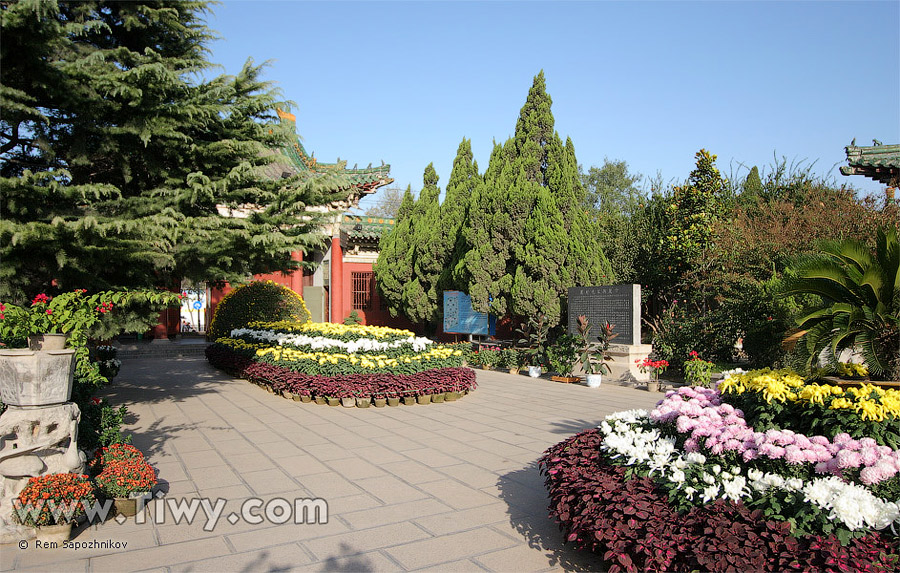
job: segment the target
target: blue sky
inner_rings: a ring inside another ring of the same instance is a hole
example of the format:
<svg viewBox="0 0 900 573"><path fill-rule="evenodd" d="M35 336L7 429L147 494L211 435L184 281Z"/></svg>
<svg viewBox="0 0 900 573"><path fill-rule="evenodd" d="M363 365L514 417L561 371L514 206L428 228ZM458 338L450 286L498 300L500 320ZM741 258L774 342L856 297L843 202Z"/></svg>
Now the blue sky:
<svg viewBox="0 0 900 573"><path fill-rule="evenodd" d="M444 189L461 138L470 138L481 172L485 170L493 141L503 142L511 135L534 76L543 68L558 133L573 140L578 160L585 168L602 165L604 158L626 160L632 171L681 183L693 167L695 152L703 147L718 155L721 172L746 176L748 166L770 167L776 155L793 162L815 163L813 169L871 194L883 187L863 177L843 177L834 165L845 163L844 147L855 137L858 144L900 143L900 2L324 2L223 0L208 18L208 25L222 37L212 44L211 60L233 75L249 57L258 62L272 60L264 78L276 82L294 107L303 144L321 161L348 160L349 165L388 162L397 186L421 188L424 166L433 161Z"/></svg>

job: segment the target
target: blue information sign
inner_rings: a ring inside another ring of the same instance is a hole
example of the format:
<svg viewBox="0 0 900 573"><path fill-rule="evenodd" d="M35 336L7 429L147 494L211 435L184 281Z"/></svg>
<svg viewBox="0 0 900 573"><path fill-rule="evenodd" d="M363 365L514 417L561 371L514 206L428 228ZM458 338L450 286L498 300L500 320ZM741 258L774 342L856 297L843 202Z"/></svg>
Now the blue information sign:
<svg viewBox="0 0 900 573"><path fill-rule="evenodd" d="M470 297L459 291L444 291L444 318L443 329L445 333L464 334L494 335L496 331L496 318L485 313L478 313L473 310Z"/></svg>
<svg viewBox="0 0 900 573"><path fill-rule="evenodd" d="M198 310L202 309L202 305L203 306L201 301L195 301L193 304L193 308Z"/></svg>

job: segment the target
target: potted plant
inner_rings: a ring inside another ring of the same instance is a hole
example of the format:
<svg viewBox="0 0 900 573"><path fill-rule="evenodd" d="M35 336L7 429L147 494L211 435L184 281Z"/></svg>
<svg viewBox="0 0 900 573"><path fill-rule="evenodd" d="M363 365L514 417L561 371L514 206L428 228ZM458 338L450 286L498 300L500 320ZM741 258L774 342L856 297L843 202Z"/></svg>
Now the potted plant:
<svg viewBox="0 0 900 573"><path fill-rule="evenodd" d="M580 355L579 360L586 375L586 384L590 387L599 387L602 382L602 374L612 372L606 361L613 359L608 353L610 341L619 335L612 332L614 325L606 321L601 325L600 333L597 337L598 343L593 343L590 338L592 326L586 315L579 315L577 319L577 327L580 340Z"/></svg>
<svg viewBox="0 0 900 573"><path fill-rule="evenodd" d="M105 495L114 499L116 509L118 513L127 517L134 516L137 512L137 499L148 494L157 483L155 471L144 459L133 459L114 460L104 465L103 469L95 479L97 486Z"/></svg>
<svg viewBox="0 0 900 573"><path fill-rule="evenodd" d="M478 352L478 354L482 368L486 370L491 370L499 364L501 356L499 347L493 346L482 346Z"/></svg>
<svg viewBox="0 0 900 573"><path fill-rule="evenodd" d="M545 315L542 313L538 313L537 317L530 318L527 324L523 323L516 331L520 337L518 341L519 346L523 347L523 364L528 365L529 376L536 378L541 376L542 367L546 360L546 345L549 328L547 324Z"/></svg>
<svg viewBox="0 0 900 573"><path fill-rule="evenodd" d="M93 504L95 500L92 485L87 475L67 473L31 477L26 485L13 501L13 519L19 523L36 528L38 541L63 543L70 538L72 525L85 515L85 503Z"/></svg>
<svg viewBox="0 0 900 573"><path fill-rule="evenodd" d="M508 369L510 374L518 374L519 366L519 358L518 353L514 348L509 347L501 349L500 353L500 368Z"/></svg>
<svg viewBox="0 0 900 573"><path fill-rule="evenodd" d="M581 381L578 377L572 375L578 359L578 350L576 344L576 338L567 334L560 335L551 347L548 349L547 354L550 366L558 374L551 377L552 380L560 382L569 383Z"/></svg>
<svg viewBox="0 0 900 573"><path fill-rule="evenodd" d="M670 364L665 360L653 360L649 357L636 361L641 372L651 372L651 379L648 381L647 386L648 391L653 392L659 391L659 376Z"/></svg>
<svg viewBox="0 0 900 573"><path fill-rule="evenodd" d="M698 352L692 350L689 354L690 358L683 363L686 382L692 386L710 387L714 365L713 363L700 358Z"/></svg>

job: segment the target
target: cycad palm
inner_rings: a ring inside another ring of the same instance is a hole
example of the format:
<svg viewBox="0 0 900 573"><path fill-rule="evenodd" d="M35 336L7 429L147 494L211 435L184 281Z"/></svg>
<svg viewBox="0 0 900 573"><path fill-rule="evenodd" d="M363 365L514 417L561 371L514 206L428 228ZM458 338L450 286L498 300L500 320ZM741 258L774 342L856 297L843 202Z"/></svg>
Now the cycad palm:
<svg viewBox="0 0 900 573"><path fill-rule="evenodd" d="M900 249L896 228L878 230L874 254L865 244L852 240L825 243L820 254L805 261L798 268L798 278L789 285L786 294L814 294L822 297L822 305L799 318L798 325L806 332L800 340L808 355L808 366L827 348L834 363L841 350L858 347L872 375L887 375L893 379L900 379Z"/></svg>

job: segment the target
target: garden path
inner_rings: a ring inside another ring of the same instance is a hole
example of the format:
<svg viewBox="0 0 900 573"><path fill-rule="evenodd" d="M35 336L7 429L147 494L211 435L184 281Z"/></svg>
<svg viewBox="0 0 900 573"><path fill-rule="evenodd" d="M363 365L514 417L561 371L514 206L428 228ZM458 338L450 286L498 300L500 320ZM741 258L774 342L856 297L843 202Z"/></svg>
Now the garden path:
<svg viewBox="0 0 900 573"><path fill-rule="evenodd" d="M596 426L607 415L618 410L651 407L663 395L610 384L596 389L498 372L477 371L479 389L455 403L362 409L306 404L286 400L212 368L201 357L125 359L119 378L104 393L115 403L129 407L126 429L158 471L166 501L202 497L228 500L223 514L213 531L204 531L203 510L192 524L175 522L170 512L157 524L154 504L145 523L110 521L78 530L72 540L127 543L126 548L63 550L2 548L1 570L166 571L407 571L429 569L460 571L592 570L601 566L596 558L564 546L558 527L547 518L548 499L535 462L546 448L585 428ZM328 524L229 523L225 518L253 496L263 500L323 497L328 503Z"/></svg>

